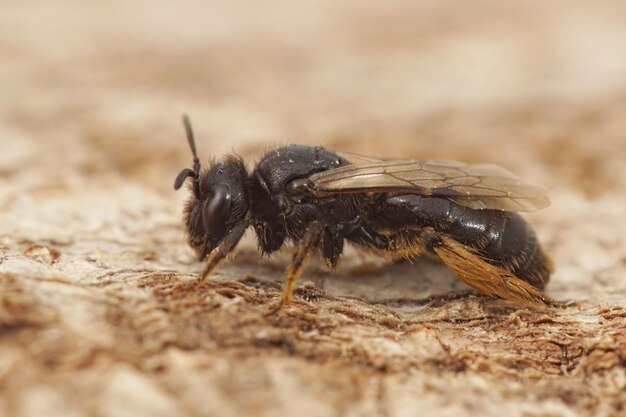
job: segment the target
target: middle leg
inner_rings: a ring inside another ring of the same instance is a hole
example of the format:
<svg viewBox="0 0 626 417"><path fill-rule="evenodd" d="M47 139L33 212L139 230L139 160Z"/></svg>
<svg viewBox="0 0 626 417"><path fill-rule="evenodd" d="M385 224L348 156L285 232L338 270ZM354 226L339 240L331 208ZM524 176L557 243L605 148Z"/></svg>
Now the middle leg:
<svg viewBox="0 0 626 417"><path fill-rule="evenodd" d="M291 264L287 266L285 273L285 279L281 301L277 309L280 310L283 306L291 304L293 297L293 291L297 282L308 262L311 253L319 244L321 236L321 228L317 225L312 225L307 230L296 250L293 257Z"/></svg>

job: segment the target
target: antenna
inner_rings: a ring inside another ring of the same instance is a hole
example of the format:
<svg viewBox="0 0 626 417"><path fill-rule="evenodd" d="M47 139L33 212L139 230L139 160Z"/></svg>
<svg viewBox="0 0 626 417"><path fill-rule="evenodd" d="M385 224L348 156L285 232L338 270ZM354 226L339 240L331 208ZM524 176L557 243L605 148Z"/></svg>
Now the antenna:
<svg viewBox="0 0 626 417"><path fill-rule="evenodd" d="M195 140L193 132L189 118L187 114L183 114L183 122L185 129L188 142L192 152L193 158L193 170L197 175L196 179L199 178L200 168L200 162L196 150Z"/></svg>
<svg viewBox="0 0 626 417"><path fill-rule="evenodd" d="M193 170L186 168L182 170L176 178L174 184L174 189L178 190L183 184L188 177L193 177L193 191L196 198L201 198L200 187L200 173L201 165L196 150L195 141L191 124L187 115L183 113L183 122L185 129L187 138L193 157Z"/></svg>

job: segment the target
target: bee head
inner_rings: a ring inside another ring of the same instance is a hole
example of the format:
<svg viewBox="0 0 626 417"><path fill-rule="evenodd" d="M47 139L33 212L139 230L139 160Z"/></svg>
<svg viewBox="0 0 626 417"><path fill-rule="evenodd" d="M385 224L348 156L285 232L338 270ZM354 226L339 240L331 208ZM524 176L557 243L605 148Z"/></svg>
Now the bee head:
<svg viewBox="0 0 626 417"><path fill-rule="evenodd" d="M179 189L188 178L192 178L191 194L184 208L184 221L189 244L196 252L201 261L219 245L230 230L246 218L250 205L248 199L245 184L248 175L243 162L238 156L228 156L220 161L210 163L208 168L202 169L196 153L195 143L190 123L185 115L183 120L193 157L193 169L184 168L175 179L174 188Z"/></svg>

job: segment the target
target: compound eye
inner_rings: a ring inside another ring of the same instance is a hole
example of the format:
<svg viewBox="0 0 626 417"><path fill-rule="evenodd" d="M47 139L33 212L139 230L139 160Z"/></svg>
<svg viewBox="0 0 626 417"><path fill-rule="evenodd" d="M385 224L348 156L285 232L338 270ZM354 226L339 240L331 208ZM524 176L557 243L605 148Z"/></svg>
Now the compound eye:
<svg viewBox="0 0 626 417"><path fill-rule="evenodd" d="M226 224L230 212L231 198L230 187L225 184L218 184L213 187L211 195L204 205L203 212L203 221L207 238L211 239L214 244L217 244L223 237L226 231Z"/></svg>

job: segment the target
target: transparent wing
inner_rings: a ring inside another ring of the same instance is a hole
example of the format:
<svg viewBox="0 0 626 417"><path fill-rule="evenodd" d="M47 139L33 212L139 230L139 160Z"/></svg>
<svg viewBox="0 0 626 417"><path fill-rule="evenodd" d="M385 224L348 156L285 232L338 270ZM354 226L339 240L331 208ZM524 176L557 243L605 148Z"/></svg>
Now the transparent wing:
<svg viewBox="0 0 626 417"><path fill-rule="evenodd" d="M340 155L352 165L345 166L315 174L309 177L309 187L318 196L343 193L392 192L405 192L427 196L444 197L461 205L474 209L497 209L509 211L536 211L550 204L544 187L524 182L505 169L494 165L480 164L474 165L451 161L428 161L402 160L384 161L346 153Z"/></svg>
<svg viewBox="0 0 626 417"><path fill-rule="evenodd" d="M374 164L380 162L385 162L384 160L370 157L357 154L349 152L336 152L339 156L347 161L351 164L356 165L363 165Z"/></svg>

